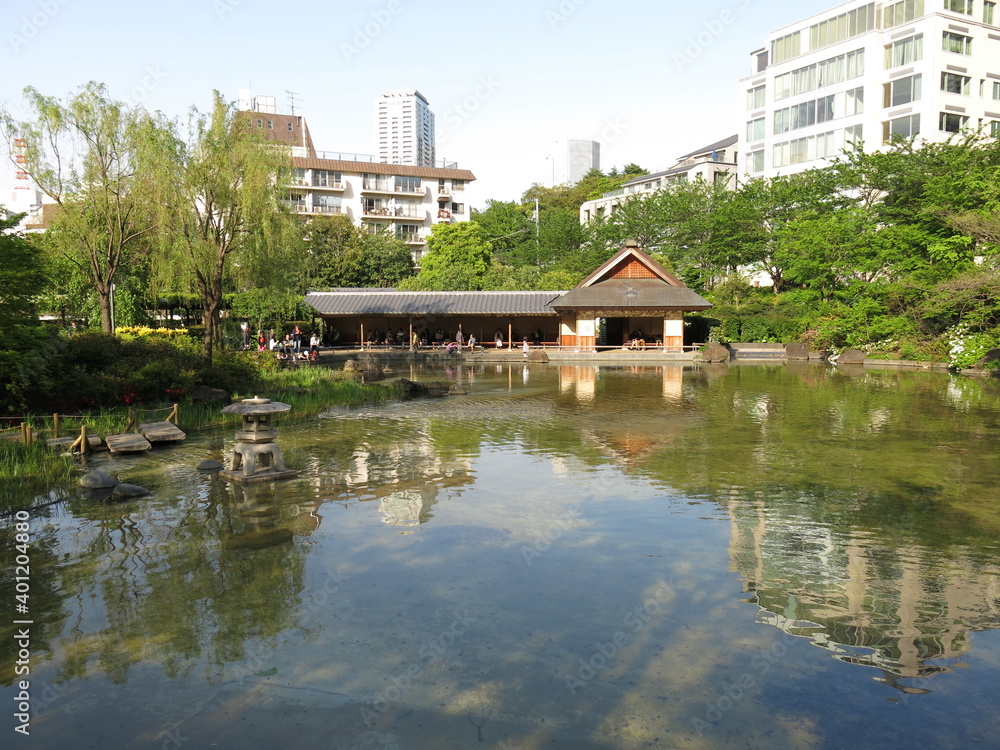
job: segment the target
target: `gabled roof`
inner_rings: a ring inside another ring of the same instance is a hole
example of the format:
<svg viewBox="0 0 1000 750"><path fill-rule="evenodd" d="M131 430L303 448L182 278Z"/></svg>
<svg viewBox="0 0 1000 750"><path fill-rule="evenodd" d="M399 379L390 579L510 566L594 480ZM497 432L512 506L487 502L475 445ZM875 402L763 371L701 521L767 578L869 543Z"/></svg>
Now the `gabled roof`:
<svg viewBox="0 0 1000 750"><path fill-rule="evenodd" d="M679 157L677 161L682 161L691 157L704 154L710 154L714 151L725 149L736 144L738 140L738 135L733 135L714 143Z"/></svg>
<svg viewBox="0 0 1000 750"><path fill-rule="evenodd" d="M551 306L557 310L585 309L604 310L702 310L711 307L711 303L701 297L635 245L628 244L573 289L552 302Z"/></svg>
<svg viewBox="0 0 1000 750"><path fill-rule="evenodd" d="M498 291L406 292L389 289L354 289L329 292L308 292L305 301L321 315L413 316L436 315L550 315L556 314L549 303L562 293L558 291Z"/></svg>

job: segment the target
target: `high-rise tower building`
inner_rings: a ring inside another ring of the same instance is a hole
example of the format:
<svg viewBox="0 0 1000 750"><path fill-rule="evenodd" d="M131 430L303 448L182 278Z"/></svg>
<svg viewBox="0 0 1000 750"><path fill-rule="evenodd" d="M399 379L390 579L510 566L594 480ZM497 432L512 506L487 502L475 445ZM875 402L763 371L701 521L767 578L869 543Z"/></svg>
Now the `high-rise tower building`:
<svg viewBox="0 0 1000 750"><path fill-rule="evenodd" d="M961 131L982 129L987 135L1000 136L1000 18L993 0L904 0L877 2L855 0L776 30L767 37L765 47L751 53L752 72L741 81L741 107L745 115L740 134L741 173L751 176L772 177L824 166L853 143L863 143L866 152L882 148L896 136L941 142Z"/></svg>
<svg viewBox="0 0 1000 750"><path fill-rule="evenodd" d="M435 167L436 156L434 116L425 97L418 90L396 90L383 93L377 103L379 138L379 158L382 163L428 167Z"/></svg>
<svg viewBox="0 0 1000 750"><path fill-rule="evenodd" d="M593 168L600 169L600 143L592 140L569 140L567 152L567 183L574 186Z"/></svg>

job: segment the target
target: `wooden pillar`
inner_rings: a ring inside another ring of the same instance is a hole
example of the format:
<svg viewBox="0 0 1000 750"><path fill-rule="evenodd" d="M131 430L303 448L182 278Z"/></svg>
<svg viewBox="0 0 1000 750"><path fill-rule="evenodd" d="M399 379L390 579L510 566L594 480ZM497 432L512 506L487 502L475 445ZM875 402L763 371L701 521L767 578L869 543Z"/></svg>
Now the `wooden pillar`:
<svg viewBox="0 0 1000 750"><path fill-rule="evenodd" d="M360 322L360 332L359 347L363 350L365 345L364 328L363 319Z"/></svg>
<svg viewBox="0 0 1000 750"><path fill-rule="evenodd" d="M513 350L512 327L512 322L513 321L509 320L508 327L508 350Z"/></svg>
<svg viewBox="0 0 1000 750"><path fill-rule="evenodd" d="M60 437L59 420L59 414L54 412L53 417L53 437L57 439Z"/></svg>

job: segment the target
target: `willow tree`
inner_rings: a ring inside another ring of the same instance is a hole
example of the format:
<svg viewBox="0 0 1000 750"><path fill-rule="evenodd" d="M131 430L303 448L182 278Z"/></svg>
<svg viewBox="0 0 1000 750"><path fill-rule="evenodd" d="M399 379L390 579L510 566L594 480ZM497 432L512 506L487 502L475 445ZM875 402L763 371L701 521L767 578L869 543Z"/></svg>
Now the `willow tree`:
<svg viewBox="0 0 1000 750"><path fill-rule="evenodd" d="M150 138L159 126L144 112L111 99L104 85L92 81L62 102L28 87L23 93L32 117L25 121L16 121L6 112L2 117L7 145L23 159L17 164L58 207L50 228L51 245L83 276L96 294L103 331L113 333L114 323L112 318L113 290L117 278L135 267L134 258L147 249L154 222L150 209L148 183L143 177Z"/></svg>
<svg viewBox="0 0 1000 750"><path fill-rule="evenodd" d="M224 293L300 280L302 268L295 255L298 248L295 219L281 200L286 197L291 156L286 146L267 141L250 127L251 122L214 92L212 111L208 114L193 111L186 139L176 133L169 142L164 142L155 179L161 222L161 250L155 259L159 287L188 285L198 293L202 301L205 326L203 356L208 365L212 361L214 347L221 342L220 322Z"/></svg>

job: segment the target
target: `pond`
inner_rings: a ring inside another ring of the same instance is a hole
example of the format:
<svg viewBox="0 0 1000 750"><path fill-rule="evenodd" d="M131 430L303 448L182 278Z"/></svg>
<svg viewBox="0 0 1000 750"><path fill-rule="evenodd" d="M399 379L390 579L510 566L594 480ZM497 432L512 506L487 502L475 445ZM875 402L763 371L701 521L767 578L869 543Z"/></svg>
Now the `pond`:
<svg viewBox="0 0 1000 750"><path fill-rule="evenodd" d="M17 529L8 517L0 530L5 562L2 595L11 617L1 626L5 747L62 748L685 748L1000 747L996 686L1000 681L1000 389L997 382L930 373L833 368L816 364L611 368L514 364L412 372L413 379L460 382L467 394L328 413L278 424L285 461L299 476L272 484L239 486L193 469L204 458L224 459L236 429L194 435L181 445L131 457L97 456L91 465L152 489L151 497L119 505L96 504L75 496L30 515L30 611L15 612ZM19 680L30 682L30 738L18 737L11 707L24 701ZM26 661L17 638L31 639Z"/></svg>

